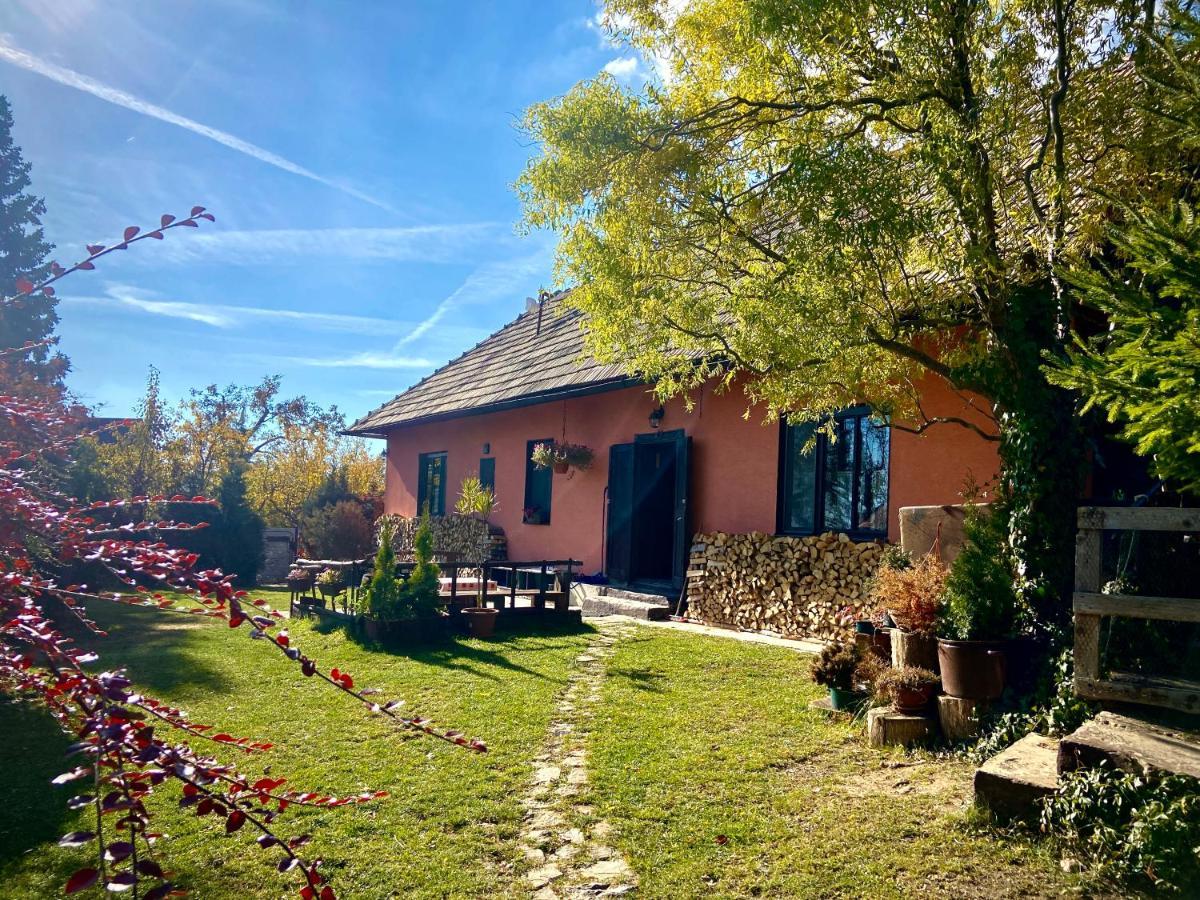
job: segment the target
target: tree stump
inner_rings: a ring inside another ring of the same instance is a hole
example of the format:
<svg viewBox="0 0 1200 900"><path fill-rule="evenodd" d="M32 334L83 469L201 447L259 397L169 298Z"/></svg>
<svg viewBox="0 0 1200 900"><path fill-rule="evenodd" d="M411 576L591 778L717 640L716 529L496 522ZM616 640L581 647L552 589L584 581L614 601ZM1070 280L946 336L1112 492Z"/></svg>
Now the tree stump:
<svg viewBox="0 0 1200 900"><path fill-rule="evenodd" d="M902 631L898 628L891 631L891 661L893 667L908 666L920 667L936 673L938 668L937 640L933 637Z"/></svg>
<svg viewBox="0 0 1200 900"><path fill-rule="evenodd" d="M889 707L878 707L868 711L868 743L875 748L893 745L907 746L928 739L936 733L936 721L929 717L900 713Z"/></svg>
<svg viewBox="0 0 1200 900"><path fill-rule="evenodd" d="M981 716L987 709L987 701L941 695L938 699L938 711L939 721L943 732L950 741L964 740L975 736L978 732Z"/></svg>

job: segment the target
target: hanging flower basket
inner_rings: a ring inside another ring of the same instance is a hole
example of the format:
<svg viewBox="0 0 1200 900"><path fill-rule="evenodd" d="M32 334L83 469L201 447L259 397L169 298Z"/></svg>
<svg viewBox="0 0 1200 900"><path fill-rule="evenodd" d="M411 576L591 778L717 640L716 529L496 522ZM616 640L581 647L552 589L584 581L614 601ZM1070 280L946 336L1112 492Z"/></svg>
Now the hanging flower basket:
<svg viewBox="0 0 1200 900"><path fill-rule="evenodd" d="M564 443L535 443L531 456L531 461L540 468L550 468L559 474L565 474L572 469L581 471L589 469L594 461L594 451L587 445Z"/></svg>

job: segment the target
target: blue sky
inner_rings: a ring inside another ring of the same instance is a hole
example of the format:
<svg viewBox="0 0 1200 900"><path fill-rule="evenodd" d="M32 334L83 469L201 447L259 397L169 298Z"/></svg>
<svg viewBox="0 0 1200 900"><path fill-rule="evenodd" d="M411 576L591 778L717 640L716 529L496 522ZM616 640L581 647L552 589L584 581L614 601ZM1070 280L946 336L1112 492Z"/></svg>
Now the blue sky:
<svg viewBox="0 0 1200 900"><path fill-rule="evenodd" d="M142 392L148 364L160 368L165 389L173 398L205 383L255 382L265 374L283 373L286 391L338 406L351 418L373 408L516 316L527 297L550 285L553 235L517 236L518 204L510 188L533 149L515 126L525 108L607 68L621 79L641 79L645 66L602 34L593 0L537 0L533 2L270 2L258 0L152 3L117 0L10 0L0 7L0 89L14 106L16 140L33 166L34 189L47 200L46 232L62 262L77 259L88 241L109 242L128 224L144 225L202 204L217 216L216 226L170 232L165 242L144 242L61 284L61 346L74 362L69 387L108 415L127 414Z"/></svg>

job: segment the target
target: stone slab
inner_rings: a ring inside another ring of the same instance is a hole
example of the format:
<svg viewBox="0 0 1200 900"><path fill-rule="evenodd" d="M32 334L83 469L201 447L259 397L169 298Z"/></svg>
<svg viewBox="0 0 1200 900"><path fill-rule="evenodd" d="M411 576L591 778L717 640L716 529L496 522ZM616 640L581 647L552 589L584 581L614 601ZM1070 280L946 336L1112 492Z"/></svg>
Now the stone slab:
<svg viewBox="0 0 1200 900"><path fill-rule="evenodd" d="M941 560L949 565L960 552L964 539L963 528L964 508L961 504L938 506L921 506L903 507L899 510L900 538L901 547L915 557L924 555L931 550L940 533Z"/></svg>
<svg viewBox="0 0 1200 900"><path fill-rule="evenodd" d="M1200 733L1165 727L1112 712L1102 712L1061 741L1058 752L1058 771L1063 772L1092 767L1104 759L1118 768L1131 772L1154 771L1189 775L1200 779Z"/></svg>
<svg viewBox="0 0 1200 900"><path fill-rule="evenodd" d="M931 717L899 713L888 707L877 707L869 711L867 717L868 743L874 747L897 745L908 746L928 739L935 735L937 730L936 720Z"/></svg>
<svg viewBox="0 0 1200 900"><path fill-rule="evenodd" d="M825 713L831 717L844 718L848 719L853 717L854 713L849 710L844 710L834 709L831 699L827 695L810 702L809 708L813 710Z"/></svg>
<svg viewBox="0 0 1200 900"><path fill-rule="evenodd" d="M1056 791L1058 775L1058 740L1031 733L988 760L976 772L974 778L975 799L977 804L989 810L1000 819L1034 819L1039 811L1038 800Z"/></svg>
<svg viewBox="0 0 1200 900"><path fill-rule="evenodd" d="M669 619L670 607L664 604L647 602L639 600L608 596L588 596L583 598L581 606L583 617L592 617L618 615L649 621L663 621Z"/></svg>

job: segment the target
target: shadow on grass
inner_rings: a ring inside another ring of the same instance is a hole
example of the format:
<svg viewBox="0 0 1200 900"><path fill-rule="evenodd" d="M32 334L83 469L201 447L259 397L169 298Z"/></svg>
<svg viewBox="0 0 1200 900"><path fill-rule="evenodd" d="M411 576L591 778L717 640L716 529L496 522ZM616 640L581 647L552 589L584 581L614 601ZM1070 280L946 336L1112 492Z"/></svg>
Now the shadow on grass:
<svg viewBox="0 0 1200 900"><path fill-rule="evenodd" d="M194 652L202 641L205 629L229 629L220 620L195 617L184 613L144 608L136 608L92 602L88 612L108 635L99 636L80 629L70 630L79 645L99 653L100 661L94 665L107 669L126 667L139 688L152 696L185 687L216 691L228 688L230 683L224 673ZM227 635L232 645L229 652L236 652L237 642L247 640L243 631Z"/></svg>
<svg viewBox="0 0 1200 900"><path fill-rule="evenodd" d="M497 676L481 667L492 667L545 680L551 680L542 673L517 663L512 658L515 654L563 648L565 642L557 639L593 632L593 628L576 619L528 616L506 618L502 615L498 621L494 638L478 642L457 631L449 631L443 635L380 642L368 639L354 623L329 617L319 617L313 628L325 635L341 629L349 640L370 651L391 655L404 656L414 661L452 670L464 671L482 678L497 681Z"/></svg>
<svg viewBox="0 0 1200 900"><path fill-rule="evenodd" d="M32 848L61 837L67 815L66 801L80 790L71 790L72 786L54 787L50 780L72 767L73 763L63 755L69 741L50 716L42 710L0 701L0 734L5 736L0 743L0 771L6 774L1 782L3 801L0 805L0 865L14 860Z"/></svg>
<svg viewBox="0 0 1200 900"><path fill-rule="evenodd" d="M636 690L655 693L664 693L663 682L667 679L666 675L643 668L639 669L609 668L606 675L610 679L626 679Z"/></svg>

